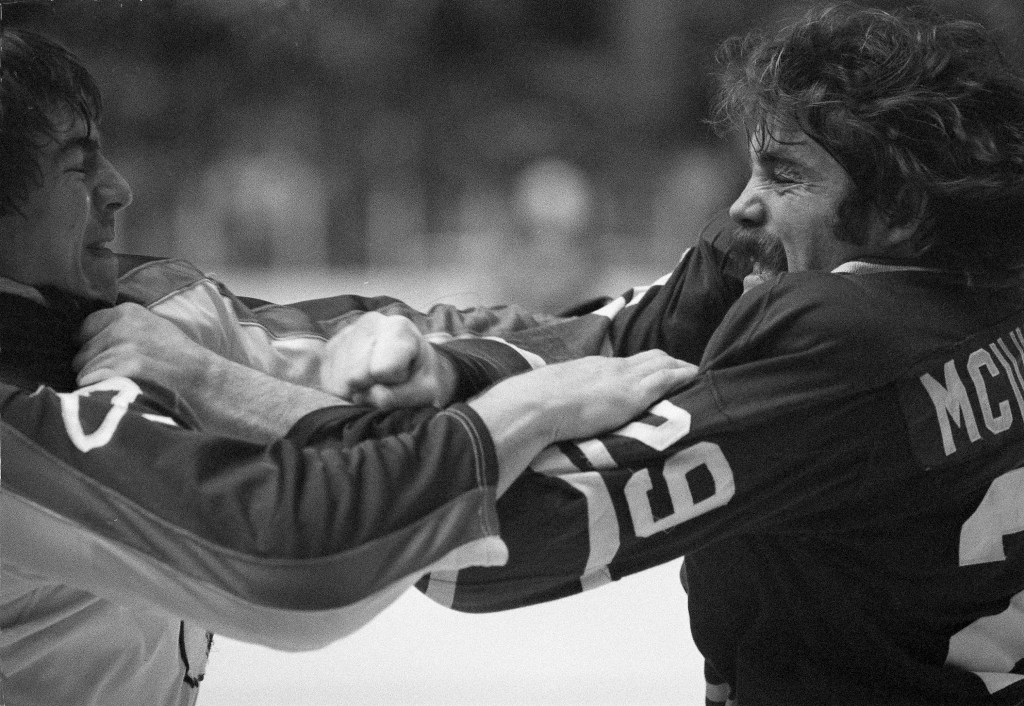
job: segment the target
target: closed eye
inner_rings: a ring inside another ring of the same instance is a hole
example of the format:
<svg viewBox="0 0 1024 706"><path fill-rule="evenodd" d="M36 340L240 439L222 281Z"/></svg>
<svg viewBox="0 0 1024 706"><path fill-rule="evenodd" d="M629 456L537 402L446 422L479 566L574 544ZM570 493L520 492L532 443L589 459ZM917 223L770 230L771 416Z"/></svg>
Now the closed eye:
<svg viewBox="0 0 1024 706"><path fill-rule="evenodd" d="M767 166L767 175L771 181L782 184L791 184L798 183L803 181L803 176L801 172L785 162L776 162Z"/></svg>
<svg viewBox="0 0 1024 706"><path fill-rule="evenodd" d="M771 180L780 184L794 184L802 181L799 174L782 169L778 169L770 173Z"/></svg>
<svg viewBox="0 0 1024 706"><path fill-rule="evenodd" d="M69 143L62 149L63 158L68 166L64 170L69 172L87 174L96 167L99 153L99 144L95 139L87 137L85 138L77 139Z"/></svg>
<svg viewBox="0 0 1024 706"><path fill-rule="evenodd" d="M788 158L771 153L766 152L758 155L758 161L766 177L770 182L785 185L801 183L806 179L800 167Z"/></svg>

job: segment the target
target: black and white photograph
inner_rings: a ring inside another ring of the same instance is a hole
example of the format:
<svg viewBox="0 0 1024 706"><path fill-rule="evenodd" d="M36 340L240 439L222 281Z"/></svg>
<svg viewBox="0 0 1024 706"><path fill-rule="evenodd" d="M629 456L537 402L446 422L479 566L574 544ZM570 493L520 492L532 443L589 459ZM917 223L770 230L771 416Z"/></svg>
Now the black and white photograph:
<svg viewBox="0 0 1024 706"><path fill-rule="evenodd" d="M1024 706L1024 4L1015 0L0 0L0 706Z"/></svg>

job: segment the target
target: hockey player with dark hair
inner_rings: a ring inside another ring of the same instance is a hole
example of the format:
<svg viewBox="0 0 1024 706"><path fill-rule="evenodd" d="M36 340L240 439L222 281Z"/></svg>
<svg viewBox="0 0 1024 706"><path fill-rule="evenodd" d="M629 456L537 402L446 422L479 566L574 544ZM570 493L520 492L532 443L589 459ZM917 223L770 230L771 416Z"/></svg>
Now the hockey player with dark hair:
<svg viewBox="0 0 1024 706"><path fill-rule="evenodd" d="M891 13L842 4L817 10L775 33L756 33L724 45L721 117L749 136L751 177L730 210L739 244L758 259L757 273L709 339L695 381L651 410L652 417L594 441L561 443L541 457L498 505L512 558L508 566L433 577L423 588L464 610L494 610L563 596L685 553L691 630L707 664L708 704L1018 704L1024 701L1023 556L1018 535L1024 491L1024 161L1024 80L980 25L919 12ZM608 349L626 353L649 343L678 351L684 330L687 258L669 279L640 298L609 306ZM582 338L566 334L559 344L536 334L535 353L570 347ZM563 517L563 525L541 534L538 515ZM574 499L546 505L560 491Z"/></svg>
<svg viewBox="0 0 1024 706"><path fill-rule="evenodd" d="M33 33L4 30L0 46L0 152L6 168L0 195L0 530L0 701L9 705L195 704L214 631L282 649L314 649L361 627L429 569L501 564L507 557L493 504L545 443L620 425L692 374L692 367L658 352L621 361L597 358L517 376L464 404L385 413L351 405L317 390L297 387L225 359L192 370L184 354L193 343L167 321L163 342L179 350L178 364L213 386L229 377L238 389L256 390L288 403L284 412L260 422L261 408L251 404L233 423L234 437L199 431L208 426L170 390L115 375L77 389L72 363L79 347L79 327L87 313L109 311L117 292L118 261L108 249L117 215L132 199L128 185L103 155L99 134L100 96L87 71L63 48ZM285 437L268 445L243 441L256 428ZM613 409L596 403L611 395L620 399Z"/></svg>

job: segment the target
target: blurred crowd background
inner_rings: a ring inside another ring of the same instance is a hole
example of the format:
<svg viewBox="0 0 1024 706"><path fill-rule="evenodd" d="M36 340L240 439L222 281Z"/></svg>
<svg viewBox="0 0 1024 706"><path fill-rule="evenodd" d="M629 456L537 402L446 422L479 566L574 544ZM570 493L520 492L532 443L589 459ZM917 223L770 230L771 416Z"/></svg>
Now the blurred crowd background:
<svg viewBox="0 0 1024 706"><path fill-rule="evenodd" d="M793 14L807 3L762 0L3 0L4 24L38 28L63 41L90 66L105 95L104 139L107 153L134 187L135 202L122 219L119 247L125 251L188 258L208 270L360 272L384 269L446 278L473 277L478 297L556 310L632 278L652 278L667 272L713 214L731 202L745 178L745 149L740 140L717 137L707 122L713 91L714 47L725 37ZM1019 0L932 0L928 5L969 15L997 29L1016 58L1024 56L1024 3ZM870 2L889 8L905 2Z"/></svg>

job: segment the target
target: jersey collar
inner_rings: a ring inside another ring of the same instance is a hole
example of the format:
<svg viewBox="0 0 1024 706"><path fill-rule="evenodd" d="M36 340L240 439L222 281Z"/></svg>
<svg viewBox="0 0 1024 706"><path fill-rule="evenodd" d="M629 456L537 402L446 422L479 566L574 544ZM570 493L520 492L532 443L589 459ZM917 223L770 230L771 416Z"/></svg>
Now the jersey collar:
<svg viewBox="0 0 1024 706"><path fill-rule="evenodd" d="M1002 287L1011 286L1020 287L1022 283L1022 273L1018 271L1009 271L997 273L975 273L965 270L952 270L948 268L936 267L928 267L903 263L889 263L862 261L850 261L839 265L831 273L862 275L871 274L905 272L926 272L941 276L948 281L960 283L969 287Z"/></svg>
<svg viewBox="0 0 1024 706"><path fill-rule="evenodd" d="M943 271L937 268L932 268L913 265L899 264L889 264L861 261L850 261L842 264L835 268L831 273L868 274L890 272L911 271L938 272Z"/></svg>

